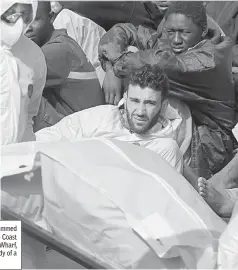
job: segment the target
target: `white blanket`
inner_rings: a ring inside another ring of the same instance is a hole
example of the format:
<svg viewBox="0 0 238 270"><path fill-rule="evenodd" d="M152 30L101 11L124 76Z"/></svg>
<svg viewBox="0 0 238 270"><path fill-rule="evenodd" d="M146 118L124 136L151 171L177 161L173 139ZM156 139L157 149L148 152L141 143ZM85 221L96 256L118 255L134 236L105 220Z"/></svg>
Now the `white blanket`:
<svg viewBox="0 0 238 270"><path fill-rule="evenodd" d="M42 213L47 225L57 236L60 240L67 243L77 250L84 250L94 257L99 257L112 267L121 268L152 268L161 269L175 268L182 269L195 268L202 269L215 267L216 261L218 240L226 225L209 207L187 181L155 153L149 150L123 142L105 139L89 139L74 143L63 143L35 144L34 149L41 152L41 161L44 203L38 201L38 214ZM30 211L34 214L34 204L29 204L29 200L36 202L32 196L24 200L16 198L14 206L19 211ZM18 193L13 195L5 189L5 197L4 204L11 207L11 196L19 196L19 183L14 187ZM24 205L32 205L29 209ZM26 193L27 188L21 189ZM13 184L10 191L14 191ZM34 218L28 213L29 218ZM40 218L34 219L39 222ZM28 192L32 192L29 188Z"/></svg>

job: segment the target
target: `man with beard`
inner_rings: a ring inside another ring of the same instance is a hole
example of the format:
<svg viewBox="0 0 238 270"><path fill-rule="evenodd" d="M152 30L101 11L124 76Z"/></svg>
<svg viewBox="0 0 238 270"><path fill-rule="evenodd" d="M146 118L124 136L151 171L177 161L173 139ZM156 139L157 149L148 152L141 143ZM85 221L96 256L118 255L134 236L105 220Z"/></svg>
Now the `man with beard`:
<svg viewBox="0 0 238 270"><path fill-rule="evenodd" d="M174 139L182 121L181 117L177 114L175 110L168 105L168 80L161 68L157 66L146 65L132 72L129 78L127 90L124 94L124 108L112 105L104 105L91 108L73 114L66 117L54 126L40 130L36 134L36 141L77 141L84 138L101 137L112 138L141 146L154 151L161 155L161 156L181 173L183 169L183 158L177 143Z"/></svg>
<svg viewBox="0 0 238 270"><path fill-rule="evenodd" d="M160 64L164 69L169 79L170 85L170 96L183 101L189 106L193 117L194 126L191 147L191 160L190 165L196 175L207 178L220 171L232 158L233 142L232 128L235 124L235 92L232 74L231 56L232 40L228 37L221 36L220 32L208 28L206 11L203 2L190 1L186 2L178 1L170 3L164 18L163 34L140 26L136 27L131 24L117 24L102 37L99 44L99 56L102 66L106 72L104 83L104 90L107 104L116 104L120 100L123 89L123 80L131 70L146 64ZM135 53L127 52L128 46L135 46L140 50Z"/></svg>

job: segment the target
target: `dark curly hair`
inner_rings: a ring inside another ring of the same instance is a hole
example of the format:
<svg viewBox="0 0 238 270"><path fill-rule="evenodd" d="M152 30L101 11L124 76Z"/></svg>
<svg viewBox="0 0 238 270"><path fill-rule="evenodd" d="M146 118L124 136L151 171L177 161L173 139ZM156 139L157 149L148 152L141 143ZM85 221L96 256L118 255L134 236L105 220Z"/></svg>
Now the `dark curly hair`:
<svg viewBox="0 0 238 270"><path fill-rule="evenodd" d="M186 16L187 18L191 18L194 23L204 31L207 29L207 19L206 10L204 6L203 1L174 1L176 2L171 2L171 3L165 15L165 20L167 19L169 15L176 13L177 14L182 14Z"/></svg>
<svg viewBox="0 0 238 270"><path fill-rule="evenodd" d="M162 98L164 99L168 97L169 89L169 84L167 75L166 75L161 67L157 65L152 66L148 64L147 64L142 67L138 69L133 70L129 76L128 85L139 85L142 89L148 87L156 91L160 91L162 94Z"/></svg>

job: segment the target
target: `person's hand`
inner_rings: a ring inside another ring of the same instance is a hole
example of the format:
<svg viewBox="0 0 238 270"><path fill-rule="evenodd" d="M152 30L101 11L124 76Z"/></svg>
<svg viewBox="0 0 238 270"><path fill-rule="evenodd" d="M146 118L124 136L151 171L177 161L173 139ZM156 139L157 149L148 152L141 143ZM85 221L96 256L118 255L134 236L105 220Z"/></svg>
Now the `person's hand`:
<svg viewBox="0 0 238 270"><path fill-rule="evenodd" d="M105 99L106 103L114 105L117 105L122 97L122 84L121 79L115 76L114 73L113 69L109 69L111 70L107 70L106 73L103 83L103 88L105 96Z"/></svg>

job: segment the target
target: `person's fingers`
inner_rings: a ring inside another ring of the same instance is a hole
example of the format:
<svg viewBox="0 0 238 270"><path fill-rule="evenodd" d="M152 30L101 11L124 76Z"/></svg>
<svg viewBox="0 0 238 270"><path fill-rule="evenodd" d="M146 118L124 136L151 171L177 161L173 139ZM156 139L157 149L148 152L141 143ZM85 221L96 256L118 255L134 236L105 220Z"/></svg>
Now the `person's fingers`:
<svg viewBox="0 0 238 270"><path fill-rule="evenodd" d="M117 98L115 97L114 101L114 105L117 106L119 102Z"/></svg>
<svg viewBox="0 0 238 270"><path fill-rule="evenodd" d="M198 185L200 188L203 184L200 180L199 178L198 180Z"/></svg>
<svg viewBox="0 0 238 270"><path fill-rule="evenodd" d="M117 88L116 95L114 102L115 106L116 104L117 106L120 101L122 97L122 87L121 86Z"/></svg>
<svg viewBox="0 0 238 270"><path fill-rule="evenodd" d="M205 178L201 177L199 177L198 180L198 184L199 194L205 199L207 195L207 180Z"/></svg>
<svg viewBox="0 0 238 270"><path fill-rule="evenodd" d="M112 105L114 104L115 94L114 93L110 93L109 98L109 102L108 103Z"/></svg>
<svg viewBox="0 0 238 270"><path fill-rule="evenodd" d="M117 94L114 99L114 105L118 105L119 102L121 98L122 97L118 94Z"/></svg>
<svg viewBox="0 0 238 270"><path fill-rule="evenodd" d="M198 181L198 186L202 188L206 188L206 184L200 181Z"/></svg>
<svg viewBox="0 0 238 270"><path fill-rule="evenodd" d="M109 93L104 91L105 98L105 102L108 103L109 101Z"/></svg>

